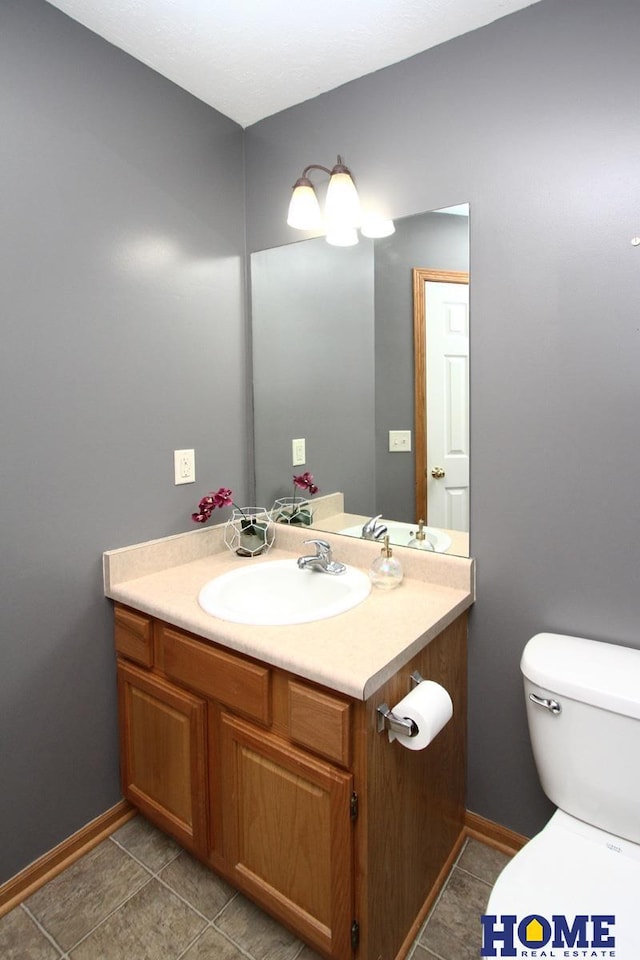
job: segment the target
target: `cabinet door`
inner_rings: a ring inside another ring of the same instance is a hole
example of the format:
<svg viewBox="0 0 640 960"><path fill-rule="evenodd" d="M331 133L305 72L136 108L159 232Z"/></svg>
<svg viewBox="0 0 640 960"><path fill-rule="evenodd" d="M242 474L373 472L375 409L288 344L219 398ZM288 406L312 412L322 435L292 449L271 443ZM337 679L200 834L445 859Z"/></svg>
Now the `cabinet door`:
<svg viewBox="0 0 640 960"><path fill-rule="evenodd" d="M205 701L131 665L119 662L118 670L122 784L124 795L152 821L172 835L185 846L201 853L206 853L207 840L206 733L206 705Z"/></svg>
<svg viewBox="0 0 640 960"><path fill-rule="evenodd" d="M309 755L270 733L229 715L223 715L221 720L222 772L220 787L222 803L225 858L233 869L237 885L272 914L294 929L313 946L336 958L351 957L351 926L353 919L353 843L350 810L352 775Z"/></svg>

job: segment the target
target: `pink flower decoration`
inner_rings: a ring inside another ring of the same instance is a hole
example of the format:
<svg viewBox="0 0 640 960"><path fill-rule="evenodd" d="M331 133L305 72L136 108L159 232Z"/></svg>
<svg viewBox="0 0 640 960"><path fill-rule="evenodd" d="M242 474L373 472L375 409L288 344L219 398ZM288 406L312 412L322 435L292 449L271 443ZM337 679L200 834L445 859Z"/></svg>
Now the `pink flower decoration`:
<svg viewBox="0 0 640 960"><path fill-rule="evenodd" d="M221 487L217 492L211 492L203 497L198 504L198 512L192 513L192 518L193 522L204 523L209 520L214 509L230 506L235 506L232 497L232 492L230 489Z"/></svg>
<svg viewBox="0 0 640 960"><path fill-rule="evenodd" d="M233 505L232 492L229 488L220 488L214 496L214 506L219 507L219 508Z"/></svg>
<svg viewBox="0 0 640 960"><path fill-rule="evenodd" d="M306 472L298 476L294 475L293 478L294 485L302 489L307 490L312 495L318 492L319 486L315 485L313 475L308 472Z"/></svg>

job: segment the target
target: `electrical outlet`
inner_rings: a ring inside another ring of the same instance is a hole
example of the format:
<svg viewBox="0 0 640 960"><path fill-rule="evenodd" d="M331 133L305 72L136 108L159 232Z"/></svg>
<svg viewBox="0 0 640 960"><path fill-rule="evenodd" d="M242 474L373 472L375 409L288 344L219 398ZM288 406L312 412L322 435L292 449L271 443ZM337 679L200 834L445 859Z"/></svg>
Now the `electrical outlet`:
<svg viewBox="0 0 640 960"><path fill-rule="evenodd" d="M306 462L305 439L303 438L292 440L292 465L297 466L304 465Z"/></svg>
<svg viewBox="0 0 640 960"><path fill-rule="evenodd" d="M174 479L175 485L177 485L195 482L195 451L192 449L188 450L174 450Z"/></svg>
<svg viewBox="0 0 640 960"><path fill-rule="evenodd" d="M411 452L411 430L389 430L389 452Z"/></svg>

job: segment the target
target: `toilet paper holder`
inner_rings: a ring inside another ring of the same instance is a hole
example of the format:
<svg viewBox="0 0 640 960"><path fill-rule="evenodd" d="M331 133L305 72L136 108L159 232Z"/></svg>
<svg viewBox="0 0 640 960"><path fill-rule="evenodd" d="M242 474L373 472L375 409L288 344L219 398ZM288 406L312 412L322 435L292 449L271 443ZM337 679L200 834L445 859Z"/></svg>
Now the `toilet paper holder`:
<svg viewBox="0 0 640 960"><path fill-rule="evenodd" d="M377 712L378 716L377 727L377 732L391 731L397 734L414 737L418 734L419 730L415 722L409 718L397 717L385 702L384 703L377 707ZM424 679L417 670L410 675L411 689L421 683Z"/></svg>

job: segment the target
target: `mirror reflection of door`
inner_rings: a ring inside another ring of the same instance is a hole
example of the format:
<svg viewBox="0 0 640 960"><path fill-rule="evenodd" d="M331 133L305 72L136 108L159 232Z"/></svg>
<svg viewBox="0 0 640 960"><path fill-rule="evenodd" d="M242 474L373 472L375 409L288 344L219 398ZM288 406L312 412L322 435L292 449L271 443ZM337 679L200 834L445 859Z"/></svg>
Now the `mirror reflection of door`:
<svg viewBox="0 0 640 960"><path fill-rule="evenodd" d="M423 519L431 526L460 531L469 531L469 317L468 273L415 268L413 272L414 299L415 417L416 454L416 520Z"/></svg>

